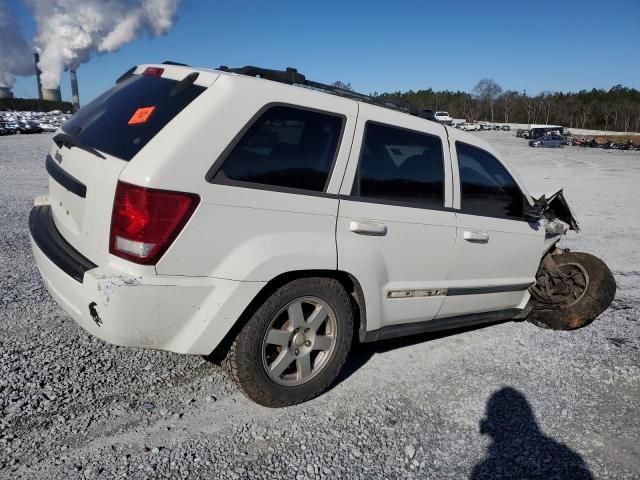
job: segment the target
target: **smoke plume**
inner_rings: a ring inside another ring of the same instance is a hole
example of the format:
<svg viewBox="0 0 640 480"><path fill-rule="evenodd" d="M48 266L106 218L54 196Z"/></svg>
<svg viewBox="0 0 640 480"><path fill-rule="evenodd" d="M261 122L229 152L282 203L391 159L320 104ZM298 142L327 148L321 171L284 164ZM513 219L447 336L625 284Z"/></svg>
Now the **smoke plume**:
<svg viewBox="0 0 640 480"><path fill-rule="evenodd" d="M93 54L113 52L137 37L145 34L155 36L165 34L173 24L176 11L180 0L24 0L32 11L37 25L37 33L34 39L34 43L40 53L39 67L42 72L41 80L44 88L56 88L59 84L62 73L67 68L75 69L80 64L88 61Z"/></svg>
<svg viewBox="0 0 640 480"><path fill-rule="evenodd" d="M9 9L8 2L4 0L0 0L0 87L12 87L15 80L15 76L20 75L29 75L34 73L33 54L31 49L25 40L20 29L16 18Z"/></svg>

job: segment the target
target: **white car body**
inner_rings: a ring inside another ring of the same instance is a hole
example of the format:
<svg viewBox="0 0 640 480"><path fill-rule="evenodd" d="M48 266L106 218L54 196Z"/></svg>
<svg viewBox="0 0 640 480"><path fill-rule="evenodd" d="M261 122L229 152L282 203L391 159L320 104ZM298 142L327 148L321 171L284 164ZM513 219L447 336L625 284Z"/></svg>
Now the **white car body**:
<svg viewBox="0 0 640 480"><path fill-rule="evenodd" d="M441 123L448 125L452 125L453 123L453 118L449 116L448 112L444 111L435 111L434 116L435 120Z"/></svg>
<svg viewBox="0 0 640 480"><path fill-rule="evenodd" d="M339 273L353 282L365 313L360 325L360 341L369 341L394 335L395 330L418 331L430 322L455 328L474 316L488 320L505 311L512 316L525 307L545 245L545 229L542 222L465 213L461 206L460 177L456 145L469 144L499 159L500 155L486 142L473 135L400 112L313 90L227 72L170 65L151 65L165 69L161 77L179 80L195 70L199 74L195 84L207 89L179 113L128 162L105 153L103 159L80 148L52 144L50 153L56 178L50 177L48 195L36 199L38 214L48 213L63 243L68 244L86 266L76 279L62 268L43 239L33 239L38 220L32 217L32 245L37 265L52 296L80 326L97 337L113 344L166 350L186 354L209 354L219 345L251 303L269 283L288 275ZM273 103L339 115L345 123L325 191L316 193L218 183L208 180L208 173L258 114ZM366 201L351 195L367 121L387 125L439 138L444 150L444 193L442 207L432 209L381 201ZM110 253L110 226L118 182L199 196L196 210L160 259L152 265L141 265ZM65 174L86 188L85 198L60 183ZM525 203L534 205L526 189L513 175ZM142 74L149 65L140 65L133 74Z"/></svg>

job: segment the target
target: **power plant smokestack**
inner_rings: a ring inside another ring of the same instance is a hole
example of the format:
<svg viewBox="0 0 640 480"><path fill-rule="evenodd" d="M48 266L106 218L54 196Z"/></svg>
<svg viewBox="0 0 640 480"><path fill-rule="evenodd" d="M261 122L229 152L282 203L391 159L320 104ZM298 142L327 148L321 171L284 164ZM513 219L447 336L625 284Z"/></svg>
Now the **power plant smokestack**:
<svg viewBox="0 0 640 480"><path fill-rule="evenodd" d="M58 87L65 69L75 67L90 60L92 56L108 52L115 52L123 46L144 35L157 36L167 33L174 23L180 0L24 0L25 4L33 13L37 28L33 42L40 55L39 66L42 72L41 78L42 88L54 88ZM6 29L0 27L0 35ZM5 42L0 40L0 48Z"/></svg>
<svg viewBox="0 0 640 480"><path fill-rule="evenodd" d="M0 99L14 98L13 97L13 93L12 93L10 88L8 87L0 87Z"/></svg>
<svg viewBox="0 0 640 480"><path fill-rule="evenodd" d="M38 66L39 60L39 55L36 51L34 54L35 63L36 75L38 90L38 97L41 101L43 98L42 86L41 79L41 72Z"/></svg>
<svg viewBox="0 0 640 480"><path fill-rule="evenodd" d="M75 69L71 69L70 72L71 91L72 97L73 111L74 113L78 111L80 107L79 96L78 84L77 77L77 73Z"/></svg>

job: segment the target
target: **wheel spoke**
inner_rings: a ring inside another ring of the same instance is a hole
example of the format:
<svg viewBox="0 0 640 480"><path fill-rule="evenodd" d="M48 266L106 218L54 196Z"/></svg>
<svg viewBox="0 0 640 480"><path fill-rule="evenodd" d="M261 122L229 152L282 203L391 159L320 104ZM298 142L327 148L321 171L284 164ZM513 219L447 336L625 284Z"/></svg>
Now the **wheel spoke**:
<svg viewBox="0 0 640 480"><path fill-rule="evenodd" d="M318 305L312 313L307 320L307 325L315 332L320 328L328 316L328 312L326 310L322 305Z"/></svg>
<svg viewBox="0 0 640 480"><path fill-rule="evenodd" d="M330 350L333 342L333 338L325 335L316 335L313 346L313 350L320 350L325 351Z"/></svg>
<svg viewBox="0 0 640 480"><path fill-rule="evenodd" d="M291 322L294 328L302 327L305 323L303 311L301 302L295 302L289 306L287 310L290 322Z"/></svg>
<svg viewBox="0 0 640 480"><path fill-rule="evenodd" d="M310 355L304 355L296 360L296 364L298 380L301 380L307 377L311 372L311 368Z"/></svg>
<svg viewBox="0 0 640 480"><path fill-rule="evenodd" d="M279 378L282 374L287 368L293 362L294 358L287 350L282 350L282 351L270 366L269 368L271 373L274 377Z"/></svg>
<svg viewBox="0 0 640 480"><path fill-rule="evenodd" d="M277 329L271 329L267 336L266 343L272 345L276 345L281 346L286 348L288 346L291 335L289 331Z"/></svg>

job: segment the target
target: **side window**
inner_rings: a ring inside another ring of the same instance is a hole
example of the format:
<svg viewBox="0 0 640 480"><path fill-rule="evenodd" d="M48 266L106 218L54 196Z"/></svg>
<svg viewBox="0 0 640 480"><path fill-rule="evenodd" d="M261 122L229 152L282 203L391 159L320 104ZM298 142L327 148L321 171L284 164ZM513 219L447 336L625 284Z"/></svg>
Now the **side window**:
<svg viewBox="0 0 640 480"><path fill-rule="evenodd" d="M215 176L214 181L228 180L320 192L325 189L335 156L342 129L343 119L338 116L282 106L276 106L269 109L257 119L223 162L222 166Z"/></svg>
<svg viewBox="0 0 640 480"><path fill-rule="evenodd" d="M502 164L486 151L457 142L456 147L459 168L461 188L461 206L462 212L497 217L509 217L522 218L524 198L518 186Z"/></svg>
<svg viewBox="0 0 640 480"><path fill-rule="evenodd" d="M442 144L439 137L371 123L367 123L352 195L367 198L397 201L429 207L442 207L444 200L444 176Z"/></svg>

